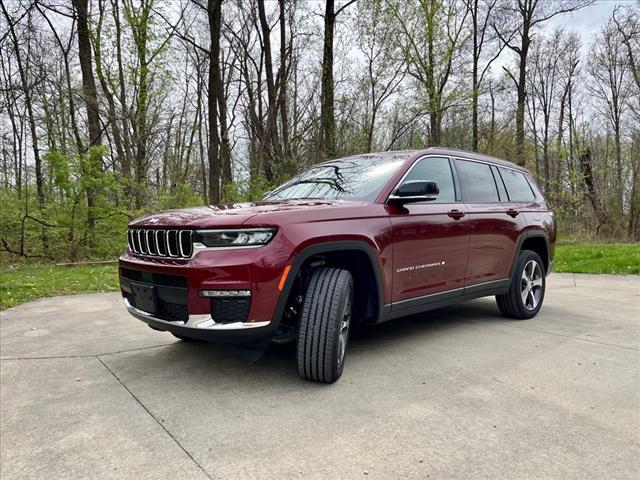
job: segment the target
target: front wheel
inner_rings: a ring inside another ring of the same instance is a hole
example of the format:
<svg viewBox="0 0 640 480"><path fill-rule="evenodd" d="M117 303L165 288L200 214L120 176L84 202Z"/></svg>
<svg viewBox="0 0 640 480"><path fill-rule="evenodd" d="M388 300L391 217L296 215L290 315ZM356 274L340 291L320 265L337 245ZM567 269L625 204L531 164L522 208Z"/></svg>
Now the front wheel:
<svg viewBox="0 0 640 480"><path fill-rule="evenodd" d="M528 250L524 250L520 252L513 275L508 293L496 296L496 300L498 307L502 314L510 318L523 319L528 319L534 317L539 311L542 305L544 298L546 282L544 265L539 255L535 252Z"/></svg>
<svg viewBox="0 0 640 480"><path fill-rule="evenodd" d="M302 378L323 383L333 383L342 375L350 328L353 298L353 279L348 270L329 267L320 267L312 272L301 309L297 341L297 365L299 374Z"/></svg>

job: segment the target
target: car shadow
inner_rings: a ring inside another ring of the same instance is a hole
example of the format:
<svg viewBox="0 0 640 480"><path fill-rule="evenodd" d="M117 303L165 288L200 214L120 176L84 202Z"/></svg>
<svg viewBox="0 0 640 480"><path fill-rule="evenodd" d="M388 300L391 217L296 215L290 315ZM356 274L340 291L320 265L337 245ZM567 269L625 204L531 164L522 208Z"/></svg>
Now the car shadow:
<svg viewBox="0 0 640 480"><path fill-rule="evenodd" d="M219 381L233 382L233 378L245 380L249 377L255 380L258 376L264 382L276 381L280 384L298 381L295 364L296 347L294 341L284 345L271 344L262 357L252 363L241 356L235 347L227 345L216 345L203 342L178 341L155 352L152 359L145 358L140 351L141 368L154 370L168 366L183 375L198 377L197 383L212 381ZM475 300L470 302L397 319L378 325L356 327L351 335L348 354L350 362L368 362L374 359L384 358L387 353L409 348L417 342L426 347L432 342L437 342L442 334L468 327L470 323L485 322L511 322L500 315L494 303L486 300ZM133 358L129 357L128 362L137 362Z"/></svg>

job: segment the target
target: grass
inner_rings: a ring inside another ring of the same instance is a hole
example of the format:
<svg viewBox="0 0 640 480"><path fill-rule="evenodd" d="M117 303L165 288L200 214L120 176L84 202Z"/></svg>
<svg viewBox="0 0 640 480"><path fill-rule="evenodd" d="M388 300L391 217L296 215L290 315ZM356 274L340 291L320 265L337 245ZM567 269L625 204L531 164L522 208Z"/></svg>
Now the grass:
<svg viewBox="0 0 640 480"><path fill-rule="evenodd" d="M65 267L42 265L24 265L9 267L3 265L0 275L0 311L22 303L39 298L45 297L83 293L118 291L117 265Z"/></svg>
<svg viewBox="0 0 640 480"><path fill-rule="evenodd" d="M629 274L640 274L640 244L615 244L561 243L556 246L554 271L559 272L584 273Z"/></svg>
<svg viewBox="0 0 640 480"><path fill-rule="evenodd" d="M3 267L0 276L0 311L25 302L44 297L84 293L118 291L117 265L96 266L61 267L42 265L18 265L20 266ZM640 274L640 244L613 244L559 243L556 248L555 272L625 274Z"/></svg>

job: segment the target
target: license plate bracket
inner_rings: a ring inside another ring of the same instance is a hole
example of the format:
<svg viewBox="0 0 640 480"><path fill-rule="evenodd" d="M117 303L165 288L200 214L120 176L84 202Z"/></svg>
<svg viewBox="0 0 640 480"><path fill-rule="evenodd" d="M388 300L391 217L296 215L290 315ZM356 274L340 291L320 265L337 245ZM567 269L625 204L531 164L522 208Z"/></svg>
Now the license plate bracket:
<svg viewBox="0 0 640 480"><path fill-rule="evenodd" d="M155 314L157 310L157 297L154 285L153 286L141 284L131 283L131 287L134 298L136 308L143 311L151 314Z"/></svg>

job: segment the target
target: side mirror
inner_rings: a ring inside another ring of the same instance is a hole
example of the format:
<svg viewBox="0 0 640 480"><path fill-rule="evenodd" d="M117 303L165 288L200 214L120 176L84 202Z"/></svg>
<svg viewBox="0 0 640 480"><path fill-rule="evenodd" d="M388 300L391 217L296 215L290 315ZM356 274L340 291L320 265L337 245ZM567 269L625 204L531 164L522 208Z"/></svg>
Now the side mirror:
<svg viewBox="0 0 640 480"><path fill-rule="evenodd" d="M439 194L439 189L437 183L433 181L409 181L404 183L399 187L389 196L388 203L393 204L402 204L436 200Z"/></svg>

